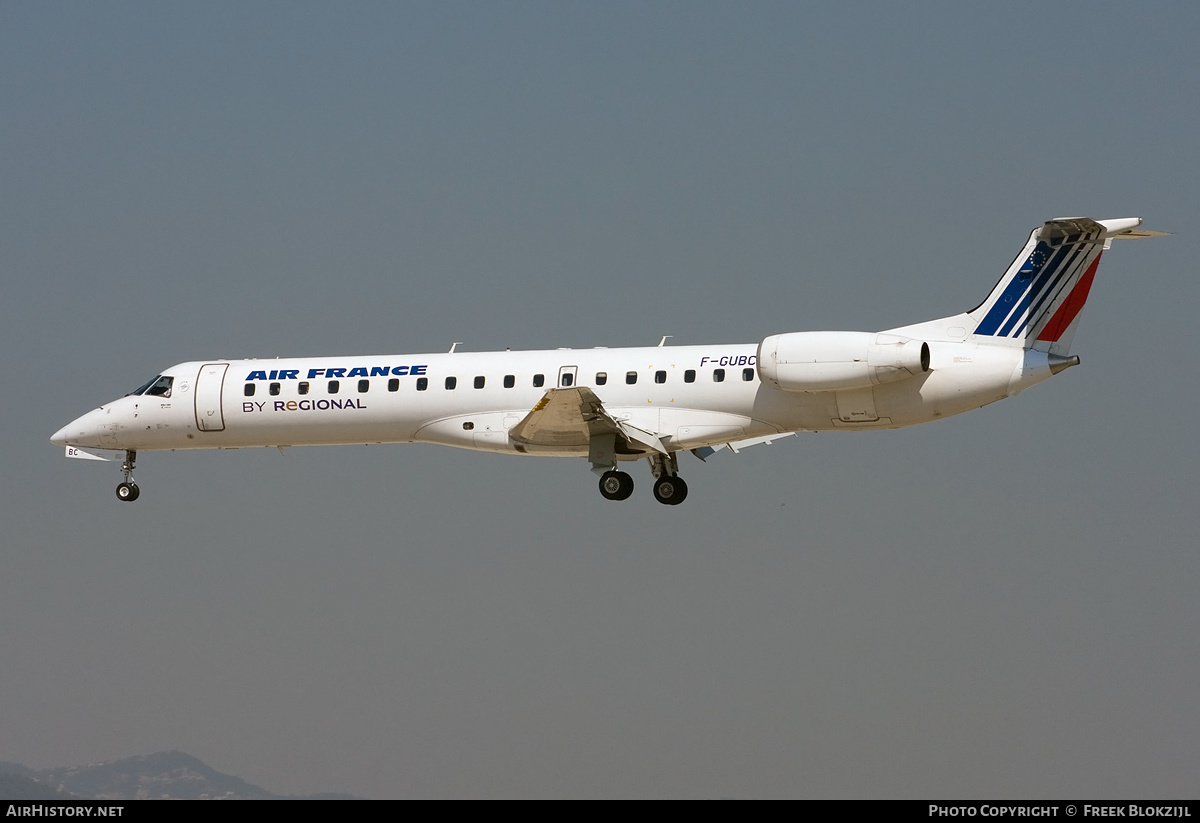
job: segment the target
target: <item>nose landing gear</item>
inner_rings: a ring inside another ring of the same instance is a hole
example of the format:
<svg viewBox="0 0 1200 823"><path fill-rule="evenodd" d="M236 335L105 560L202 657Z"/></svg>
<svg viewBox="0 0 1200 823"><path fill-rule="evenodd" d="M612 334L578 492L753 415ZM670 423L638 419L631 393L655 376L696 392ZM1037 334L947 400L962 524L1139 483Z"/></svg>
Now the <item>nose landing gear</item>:
<svg viewBox="0 0 1200 823"><path fill-rule="evenodd" d="M133 477L133 472L136 459L136 450L127 450L121 467L125 480L116 487L116 495L121 501L130 502L137 500L140 495L140 490Z"/></svg>

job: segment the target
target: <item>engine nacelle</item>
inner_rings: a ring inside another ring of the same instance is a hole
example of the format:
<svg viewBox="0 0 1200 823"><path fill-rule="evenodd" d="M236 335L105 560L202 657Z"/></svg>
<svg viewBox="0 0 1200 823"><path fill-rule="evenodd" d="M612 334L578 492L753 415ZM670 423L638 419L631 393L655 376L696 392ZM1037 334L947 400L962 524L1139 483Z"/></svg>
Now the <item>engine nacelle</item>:
<svg viewBox="0 0 1200 823"><path fill-rule="evenodd" d="M925 342L888 334L864 332L798 332L769 336L760 344L756 361L758 374L764 383L785 391L806 392L851 390L891 382L927 372L930 364L929 345Z"/></svg>

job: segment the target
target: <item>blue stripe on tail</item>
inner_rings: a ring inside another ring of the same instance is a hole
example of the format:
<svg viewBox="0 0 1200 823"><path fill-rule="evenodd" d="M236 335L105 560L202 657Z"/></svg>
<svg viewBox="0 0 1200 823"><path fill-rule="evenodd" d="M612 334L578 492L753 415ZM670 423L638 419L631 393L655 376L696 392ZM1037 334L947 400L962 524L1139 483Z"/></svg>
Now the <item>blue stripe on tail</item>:
<svg viewBox="0 0 1200 823"><path fill-rule="evenodd" d="M1048 268L1055 257L1050 246L1044 242L1039 241L1034 249L987 314L974 331L978 335L995 336L1014 308L1023 309L1020 303L1027 293L1037 277Z"/></svg>

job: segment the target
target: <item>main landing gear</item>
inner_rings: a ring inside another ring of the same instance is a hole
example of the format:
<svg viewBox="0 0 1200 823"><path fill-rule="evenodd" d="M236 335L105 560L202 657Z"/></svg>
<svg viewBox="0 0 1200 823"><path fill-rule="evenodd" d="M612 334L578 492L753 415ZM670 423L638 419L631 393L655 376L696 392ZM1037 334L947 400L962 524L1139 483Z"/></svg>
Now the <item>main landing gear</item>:
<svg viewBox="0 0 1200 823"><path fill-rule="evenodd" d="M666 455L657 454L649 458L655 479L652 489L655 500L666 505L678 505L686 498L688 490L687 484L677 473L677 461L674 454ZM610 470L603 473L599 482L600 493L608 500L625 500L632 495L634 484L632 477L626 471Z"/></svg>
<svg viewBox="0 0 1200 823"><path fill-rule="evenodd" d="M653 454L649 459L651 470L655 478L653 489L653 494L656 500L665 505L677 505L683 502L687 495L688 487L684 480L678 476L678 470L677 457L675 453L669 454Z"/></svg>
<svg viewBox="0 0 1200 823"><path fill-rule="evenodd" d="M610 500L624 500L632 495L634 484L632 477L627 473L615 470L609 470L602 475L599 482L599 488L602 496Z"/></svg>
<svg viewBox="0 0 1200 823"><path fill-rule="evenodd" d="M116 487L116 495L121 501L130 502L137 500L140 494L140 490L133 477L133 473L136 457L136 450L127 450L121 467L125 480Z"/></svg>
<svg viewBox="0 0 1200 823"><path fill-rule="evenodd" d="M677 476L665 476L657 479L653 487L653 495L658 502L668 505L677 505L683 502L687 495L688 487L684 480Z"/></svg>

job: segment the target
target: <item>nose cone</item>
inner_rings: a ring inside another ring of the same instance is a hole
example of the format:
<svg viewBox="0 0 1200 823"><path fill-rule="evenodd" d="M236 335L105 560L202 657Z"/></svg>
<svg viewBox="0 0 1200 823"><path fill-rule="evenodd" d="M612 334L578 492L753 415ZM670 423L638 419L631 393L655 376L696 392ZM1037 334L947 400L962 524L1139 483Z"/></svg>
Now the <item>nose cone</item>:
<svg viewBox="0 0 1200 823"><path fill-rule="evenodd" d="M101 446L101 418L103 414L103 409L96 409L76 419L53 434L50 441L56 446Z"/></svg>

